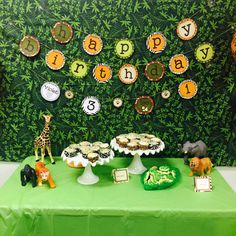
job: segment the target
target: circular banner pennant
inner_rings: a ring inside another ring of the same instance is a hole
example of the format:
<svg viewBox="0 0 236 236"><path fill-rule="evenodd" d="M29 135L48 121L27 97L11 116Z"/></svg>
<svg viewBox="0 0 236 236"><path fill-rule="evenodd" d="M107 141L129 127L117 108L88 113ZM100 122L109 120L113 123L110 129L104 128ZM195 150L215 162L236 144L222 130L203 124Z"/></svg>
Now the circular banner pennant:
<svg viewBox="0 0 236 236"><path fill-rule="evenodd" d="M185 18L178 23L177 28L177 33L178 37L182 39L183 40L190 40L197 34L197 30L198 30L196 22L193 19L189 18Z"/></svg>
<svg viewBox="0 0 236 236"><path fill-rule="evenodd" d="M78 78L82 78L86 76L88 72L88 67L86 63L84 61L80 60L78 60L74 61L71 65L70 70L73 75Z"/></svg>
<svg viewBox="0 0 236 236"><path fill-rule="evenodd" d="M232 55L236 61L236 33L234 33L231 43L231 49Z"/></svg>
<svg viewBox="0 0 236 236"><path fill-rule="evenodd" d="M134 66L130 64L125 64L120 68L119 73L119 78L121 81L122 82L126 84L131 84L135 82L137 80L138 76L138 71L135 66Z"/></svg>
<svg viewBox="0 0 236 236"><path fill-rule="evenodd" d="M55 83L51 82L45 82L41 87L41 94L43 98L47 101L51 101L49 102L55 101L59 98L60 94L60 90L59 86Z"/></svg>
<svg viewBox="0 0 236 236"><path fill-rule="evenodd" d="M187 57L185 55L181 54L176 54L178 55L175 55L170 59L169 63L169 67L172 73L177 74L182 74L187 70L189 66L189 62Z"/></svg>
<svg viewBox="0 0 236 236"><path fill-rule="evenodd" d="M148 79L152 81L157 81L161 79L163 77L165 69L164 70L164 65L161 63L157 61L155 61L148 63L146 66L145 70L145 74L147 78Z"/></svg>
<svg viewBox="0 0 236 236"><path fill-rule="evenodd" d="M27 57L33 57L37 55L39 53L40 49L40 45L39 40L32 36L24 36L21 40L19 44L19 48L22 54L26 56Z"/></svg>
<svg viewBox="0 0 236 236"><path fill-rule="evenodd" d="M65 92L65 97L68 99L70 99L74 98L74 94L73 91L69 90L68 90L66 91Z"/></svg>
<svg viewBox="0 0 236 236"><path fill-rule="evenodd" d="M120 108L123 104L123 102L121 98L116 98L113 100L113 104L116 108Z"/></svg>
<svg viewBox="0 0 236 236"><path fill-rule="evenodd" d="M101 106L99 101L96 97L92 96L88 97L86 97L82 102L82 107L85 113L89 115L93 115L99 112Z"/></svg>
<svg viewBox="0 0 236 236"><path fill-rule="evenodd" d="M63 67L65 63L65 59L64 55L61 51L57 50L52 50L48 52L46 56L46 63L49 68L53 70L59 70Z"/></svg>
<svg viewBox="0 0 236 236"><path fill-rule="evenodd" d="M112 75L112 71L110 67L111 66L109 66L105 64L98 64L98 65L94 67L93 71L93 75L96 80L101 83L103 83L107 82L111 79Z"/></svg>
<svg viewBox="0 0 236 236"><path fill-rule="evenodd" d="M135 102L135 108L138 113L144 115L151 113L154 107L154 103L153 99L149 96L140 96L142 97L138 97Z"/></svg>
<svg viewBox="0 0 236 236"><path fill-rule="evenodd" d="M196 48L195 52L195 56L196 58L199 62L204 63L209 62L213 57L215 52L214 49L213 45L209 43L204 43L202 44L201 44Z"/></svg>
<svg viewBox="0 0 236 236"><path fill-rule="evenodd" d="M69 42L73 36L73 31L72 26L65 22L57 22L53 27L53 29L51 31L53 38L58 42L62 44L65 44Z"/></svg>
<svg viewBox="0 0 236 236"><path fill-rule="evenodd" d="M196 82L192 80L185 80L181 82L178 89L179 94L182 98L186 99L190 99L194 97L197 93L198 88Z"/></svg>
<svg viewBox="0 0 236 236"><path fill-rule="evenodd" d="M115 49L116 54L121 58L125 59L131 57L134 51L134 45L132 41L128 39L123 39L119 40L116 44Z"/></svg>
<svg viewBox="0 0 236 236"><path fill-rule="evenodd" d="M152 34L147 38L146 43L147 49L149 50L153 53L158 54L156 53L160 53L165 49L166 45L166 40L165 36L161 33L154 33Z"/></svg>
<svg viewBox="0 0 236 236"><path fill-rule="evenodd" d="M166 90L162 91L161 95L163 99L168 99L169 98L171 94L169 90Z"/></svg>
<svg viewBox="0 0 236 236"><path fill-rule="evenodd" d="M99 35L94 34L90 34L88 35L87 35L83 41L83 48L87 54L88 53L90 55L95 55L99 54L103 47L103 42Z"/></svg>

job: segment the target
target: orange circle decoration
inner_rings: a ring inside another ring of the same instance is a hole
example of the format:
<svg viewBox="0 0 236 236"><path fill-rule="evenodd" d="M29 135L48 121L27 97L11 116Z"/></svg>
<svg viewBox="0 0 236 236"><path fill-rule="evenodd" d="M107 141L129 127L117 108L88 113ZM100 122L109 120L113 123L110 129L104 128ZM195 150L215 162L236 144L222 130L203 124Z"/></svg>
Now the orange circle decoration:
<svg viewBox="0 0 236 236"><path fill-rule="evenodd" d="M33 57L37 55L39 53L40 49L40 44L37 38L36 38L32 36L24 36L21 40L19 44L19 48L21 52L21 53L27 57Z"/></svg>
<svg viewBox="0 0 236 236"><path fill-rule="evenodd" d="M236 61L236 33L234 33L233 38L231 42L231 51L234 58Z"/></svg>
<svg viewBox="0 0 236 236"><path fill-rule="evenodd" d="M198 88L196 82L192 80L185 80L181 82L178 89L179 94L182 98L186 99L190 99L194 97L197 93Z"/></svg>
<svg viewBox="0 0 236 236"><path fill-rule="evenodd" d="M93 71L93 75L96 80L100 83L105 83L109 81L111 79L112 75L112 71L110 67L111 66L109 66L105 64L98 64L98 65L94 67Z"/></svg>
<svg viewBox="0 0 236 236"><path fill-rule="evenodd" d="M165 50L166 44L166 40L165 36L161 33L156 33L156 32L150 35L149 36L146 41L146 45L148 50L149 50L153 53L158 54L156 53L160 53Z"/></svg>
<svg viewBox="0 0 236 236"><path fill-rule="evenodd" d="M130 64L125 64L120 68L119 73L119 79L125 84L131 84L135 82L137 80L138 76L138 71L135 66L134 66Z"/></svg>
<svg viewBox="0 0 236 236"><path fill-rule="evenodd" d="M51 31L53 38L58 42L62 44L65 44L69 42L73 36L73 29L72 29L71 25L65 22L57 22L53 27L53 29Z"/></svg>
<svg viewBox="0 0 236 236"><path fill-rule="evenodd" d="M178 55L175 55L170 59L169 63L169 67L172 73L177 74L182 74L187 70L189 66L189 62L187 57L185 55L181 54L176 54Z"/></svg>
<svg viewBox="0 0 236 236"><path fill-rule="evenodd" d="M145 70L145 74L148 80L153 81L159 81L163 76L165 71L164 66L163 64L157 61L155 61L148 63L146 66Z"/></svg>
<svg viewBox="0 0 236 236"><path fill-rule="evenodd" d="M103 47L103 42L99 35L94 34L90 34L88 35L87 35L83 41L83 49L86 50L84 51L90 55L96 55L100 53Z"/></svg>
<svg viewBox="0 0 236 236"><path fill-rule="evenodd" d="M154 103L153 99L149 96L140 96L142 97L138 97L135 102L135 108L138 113L144 115L151 113L154 107Z"/></svg>
<svg viewBox="0 0 236 236"><path fill-rule="evenodd" d="M65 59L64 55L61 51L57 50L52 50L48 52L46 56L46 63L49 68L53 70L59 70L63 67L65 63Z"/></svg>
<svg viewBox="0 0 236 236"><path fill-rule="evenodd" d="M180 39L185 40L190 40L197 34L197 30L198 30L196 22L192 19L190 18L185 18L178 23L177 28L177 34Z"/></svg>

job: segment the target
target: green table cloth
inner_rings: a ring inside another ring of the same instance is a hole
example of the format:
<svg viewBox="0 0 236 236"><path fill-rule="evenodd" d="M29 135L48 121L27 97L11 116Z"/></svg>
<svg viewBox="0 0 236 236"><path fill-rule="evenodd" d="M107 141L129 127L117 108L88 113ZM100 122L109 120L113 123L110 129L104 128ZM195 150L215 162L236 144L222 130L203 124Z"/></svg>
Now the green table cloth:
<svg viewBox="0 0 236 236"><path fill-rule="evenodd" d="M96 185L86 186L77 183L77 177L82 174L83 169L70 168L59 158L55 165L47 164L57 185L56 189L50 189L46 183L41 187L32 188L30 183L23 188L20 183L20 171L26 163L34 166L34 157L28 157L0 190L0 236L27 236L31 235L36 236L42 235L49 236L53 235L58 236L77 236L112 235L139 236L144 235L151 236L164 235L185 236L236 236L236 194L227 184L218 172L214 168L211 175L213 187L213 192L195 193L193 185L193 177L188 176L190 169L184 165L182 159L143 158L143 162L146 167L167 165L179 168L181 175L180 181L175 185L165 190L145 191L141 183L140 175L130 175L129 183L114 184L111 175L112 169L126 167L131 162L131 158L116 158L106 165L93 168L94 173L100 177L100 181Z"/></svg>

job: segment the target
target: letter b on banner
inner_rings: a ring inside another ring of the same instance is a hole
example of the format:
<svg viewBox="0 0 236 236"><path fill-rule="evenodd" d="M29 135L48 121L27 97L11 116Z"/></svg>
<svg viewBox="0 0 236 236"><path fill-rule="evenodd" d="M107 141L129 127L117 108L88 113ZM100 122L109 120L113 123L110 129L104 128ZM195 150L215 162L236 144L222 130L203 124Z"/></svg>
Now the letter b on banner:
<svg viewBox="0 0 236 236"><path fill-rule="evenodd" d="M31 36L26 36L20 41L19 48L22 54L28 57L33 57L37 55L39 53L40 49L40 44L39 42L35 37Z"/></svg>

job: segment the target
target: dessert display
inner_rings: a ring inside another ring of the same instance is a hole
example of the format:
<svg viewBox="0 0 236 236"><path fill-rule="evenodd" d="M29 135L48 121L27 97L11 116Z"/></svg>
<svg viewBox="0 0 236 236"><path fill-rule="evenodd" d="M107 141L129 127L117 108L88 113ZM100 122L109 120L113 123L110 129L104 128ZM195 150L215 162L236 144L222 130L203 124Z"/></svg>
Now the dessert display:
<svg viewBox="0 0 236 236"><path fill-rule="evenodd" d="M82 184L93 184L97 182L98 182L99 178L98 176L94 175L92 171L91 166L94 167L98 164L102 165L106 162L108 162L112 159L114 158L114 153L109 144L107 143L103 143L98 141L93 143L91 143L87 141L83 141L77 144L72 144L65 148L62 153L61 156L68 166L73 167L85 167L84 173L79 177L78 177L77 181Z"/></svg>
<svg viewBox="0 0 236 236"><path fill-rule="evenodd" d="M144 133L139 134L137 133L129 133L127 134L123 134L119 135L111 141L111 146L114 150L125 153L126 154L130 154L134 156L134 158L132 162L128 168L129 172L130 173L135 174L139 174L143 173L146 169L143 165L140 158L143 154L147 155L158 153L164 149L165 147L164 142L158 137L152 134Z"/></svg>
<svg viewBox="0 0 236 236"><path fill-rule="evenodd" d="M144 187L145 190L159 190L167 188L171 186L177 182L179 178L180 174L179 170L176 168L171 167L167 166L161 166L158 168L157 166L153 166L147 171L143 174L142 179L142 180Z"/></svg>

